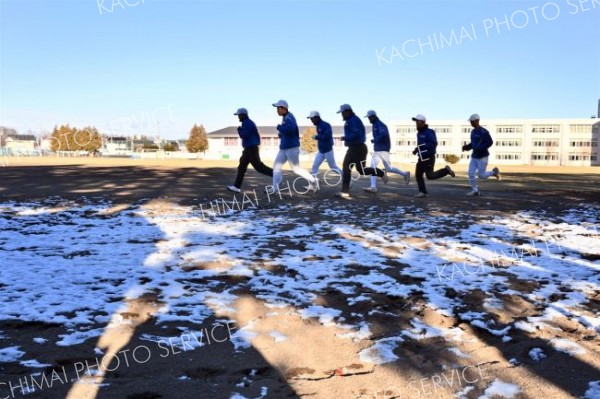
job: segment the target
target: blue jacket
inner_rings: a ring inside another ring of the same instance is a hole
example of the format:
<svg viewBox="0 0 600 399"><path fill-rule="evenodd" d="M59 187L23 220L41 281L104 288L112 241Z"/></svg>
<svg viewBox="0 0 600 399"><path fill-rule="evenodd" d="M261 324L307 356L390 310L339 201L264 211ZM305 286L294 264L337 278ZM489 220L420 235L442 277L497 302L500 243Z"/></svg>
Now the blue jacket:
<svg viewBox="0 0 600 399"><path fill-rule="evenodd" d="M472 130L471 135L471 146L473 151L472 158L478 159L483 158L489 156L489 152L488 149L493 145L493 141L489 131L482 127Z"/></svg>
<svg viewBox="0 0 600 399"><path fill-rule="evenodd" d="M280 139L280 144L279 148L283 150L298 147L300 146L300 142L299 129L295 118L292 114L288 112L282 119L282 123L279 125L277 125L278 135Z"/></svg>
<svg viewBox="0 0 600 399"><path fill-rule="evenodd" d="M417 146L418 150L415 149L417 155L421 154L420 158L424 160L426 159L433 158L436 153L437 144L437 139L435 131L429 128L426 124L423 129L417 131Z"/></svg>
<svg viewBox="0 0 600 399"><path fill-rule="evenodd" d="M317 133L316 138L317 139L318 151L323 154L330 152L333 148L334 143L332 129L330 124L324 121L320 121L316 126Z"/></svg>
<svg viewBox="0 0 600 399"><path fill-rule="evenodd" d="M349 147L349 146L366 142L366 133L365 128L362 122L359 117L354 114L345 121L344 128L344 135L343 139L345 142L345 146Z"/></svg>
<svg viewBox="0 0 600 399"><path fill-rule="evenodd" d="M390 135L387 126L382 122L379 119L372 124L373 138L372 143L374 143L374 151L384 151L389 152L391 148Z"/></svg>
<svg viewBox="0 0 600 399"><path fill-rule="evenodd" d="M242 140L242 144L243 148L247 148L256 146L260 145L260 138L259 133L255 124L251 119L245 119L242 123L240 127L238 127L238 134Z"/></svg>

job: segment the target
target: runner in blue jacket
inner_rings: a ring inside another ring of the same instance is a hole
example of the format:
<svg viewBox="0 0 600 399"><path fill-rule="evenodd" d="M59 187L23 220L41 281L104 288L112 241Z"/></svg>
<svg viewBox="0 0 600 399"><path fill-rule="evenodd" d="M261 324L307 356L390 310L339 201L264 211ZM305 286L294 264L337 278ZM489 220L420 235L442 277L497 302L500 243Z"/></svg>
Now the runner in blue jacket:
<svg viewBox="0 0 600 399"><path fill-rule="evenodd" d="M255 124L248 116L248 112L246 108L240 108L233 114L237 116L242 125L238 129L238 134L242 141L243 151L239 161L237 176L234 184L226 188L237 193L241 192L241 188L243 180L249 164L253 166L255 170L270 177L273 177L273 170L261 161L259 152L260 136L257 128Z"/></svg>
<svg viewBox="0 0 600 399"><path fill-rule="evenodd" d="M283 179L282 167L288 161L294 173L305 179L309 182L308 188L316 192L319 188L316 179L307 171L301 167L299 162L300 146L299 129L294 116L288 110L288 103L284 100L280 100L272 104L277 110L278 115L282 117L282 123L277 125L278 135L280 139L280 148L275 160L273 168L273 187L266 189L270 193L278 192L280 188L279 186Z"/></svg>
<svg viewBox="0 0 600 399"><path fill-rule="evenodd" d="M366 132L363 124L359 117L355 115L350 105L344 103L338 111L342 116L345 122L343 139L346 147L348 147L343 163L343 168L342 191L335 195L345 199L350 199L349 191L351 179L351 168L353 165L360 175L375 175L382 178L387 184L387 176L382 170L369 167L365 168L368 151L366 144Z"/></svg>
<svg viewBox="0 0 600 399"><path fill-rule="evenodd" d="M463 146L462 151L468 151L472 150L468 173L468 177L472 190L466 195L471 196L479 196L480 194L476 178L483 179L487 179L490 177L496 177L499 181L501 177L499 169L496 167L490 172L486 172L488 161L489 153L488 149L493 145L493 140L489 132L484 128L480 126L480 118L478 114L474 114L470 116L469 121L473 128L470 139L470 143Z"/></svg>
<svg viewBox="0 0 600 399"><path fill-rule="evenodd" d="M321 119L319 112L313 110L308 117L316 128L317 134L313 136L313 139L317 140L318 151L314 160L311 173L317 175L320 166L326 159L330 169L335 171L342 177L342 169L336 164L333 150L334 142L332 129L330 124Z"/></svg>
<svg viewBox="0 0 600 399"><path fill-rule="evenodd" d="M417 134L417 146L412 153L418 156L415 173L419 191L416 197L426 197L428 193L425 184L424 175L430 180L434 180L442 178L448 175L455 177L454 171L448 166L444 168L434 171L437 144L437 138L434 130L430 129L426 122L426 117L420 114L411 119L416 122Z"/></svg>
<svg viewBox="0 0 600 399"><path fill-rule="evenodd" d="M403 176L406 185L410 182L410 172L405 172L391 165L390 155L391 143L389 132L387 127L378 117L374 110L369 110L366 115L372 125L373 138L371 141L374 145L374 151L372 157L372 167L376 168L381 160L382 161L385 169L385 173L391 172ZM370 187L363 187L365 191L374 193L377 192L376 181L376 177L371 175L370 183L371 183Z"/></svg>

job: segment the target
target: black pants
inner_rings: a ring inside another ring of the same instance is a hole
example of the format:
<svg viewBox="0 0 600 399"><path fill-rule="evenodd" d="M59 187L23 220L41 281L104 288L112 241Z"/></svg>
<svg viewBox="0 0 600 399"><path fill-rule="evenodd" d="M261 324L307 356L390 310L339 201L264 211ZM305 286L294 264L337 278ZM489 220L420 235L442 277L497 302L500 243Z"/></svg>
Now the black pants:
<svg viewBox="0 0 600 399"><path fill-rule="evenodd" d="M370 167L365 168L366 159L368 152L367 146L363 143L349 146L343 161L343 177L342 192L348 193L351 179L351 165L355 165L354 166L360 175L365 175L383 177L384 175L383 170Z"/></svg>
<svg viewBox="0 0 600 399"><path fill-rule="evenodd" d="M267 166L261 161L259 153L259 146L252 146L244 149L240 158L239 163L237 177L234 186L240 189L249 164L251 164L255 170L261 173L271 177L273 176L273 169Z"/></svg>
<svg viewBox="0 0 600 399"><path fill-rule="evenodd" d="M424 160L419 159L416 165L416 169L415 173L419 191L426 194L427 192L424 177L424 173L428 180L434 180L442 178L449 174L448 170L444 168L434 171L435 155L432 155L431 158Z"/></svg>

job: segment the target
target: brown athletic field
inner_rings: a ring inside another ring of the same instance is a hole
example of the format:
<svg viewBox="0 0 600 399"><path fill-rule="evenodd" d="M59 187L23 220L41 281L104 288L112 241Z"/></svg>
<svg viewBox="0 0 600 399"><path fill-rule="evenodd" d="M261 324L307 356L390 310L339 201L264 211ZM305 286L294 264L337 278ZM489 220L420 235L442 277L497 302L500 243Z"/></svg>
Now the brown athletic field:
<svg viewBox="0 0 600 399"><path fill-rule="evenodd" d="M362 191L366 178L355 180L350 201L333 197L339 187L321 183L320 192L269 197L262 191L271 180L249 169L244 185L246 197L225 190L235 177L237 162L87 158L9 158L0 171L0 249L2 255L0 347L15 349L0 353L0 397L33 398L185 399L190 398L481 398L581 398L593 391L592 382L600 380L600 235L600 168L501 167L503 181L480 181L482 197L467 198L466 164L455 165L457 177L428 182L429 198L417 199L414 179L407 187L395 176L374 195ZM106 360L107 372L94 376L95 359ZM196 346L200 331L213 341ZM414 165L399 165L413 172Z"/></svg>

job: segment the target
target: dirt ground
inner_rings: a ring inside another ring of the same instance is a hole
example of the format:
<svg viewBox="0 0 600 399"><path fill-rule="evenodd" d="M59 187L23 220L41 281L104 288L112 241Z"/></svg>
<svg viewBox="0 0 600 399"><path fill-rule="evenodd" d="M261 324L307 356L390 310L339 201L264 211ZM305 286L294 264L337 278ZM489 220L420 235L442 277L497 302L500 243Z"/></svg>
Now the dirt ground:
<svg viewBox="0 0 600 399"><path fill-rule="evenodd" d="M597 226L600 213L600 168L502 167L502 181L480 181L482 197L468 197L465 165L456 166L457 176L427 182L430 197L417 199L414 179L407 187L395 176L375 194L363 192L364 177L353 183L351 201L333 197L340 187L321 183L320 192L271 198L262 191L271 181L250 168L243 185L253 209L242 212L224 212L205 219L203 211L222 198L230 202L232 195L225 187L234 181L237 162L63 158L19 158L0 168L0 207L4 207L0 225L18 230L55 223L82 229L77 235L83 243L97 241L84 224L108 221L118 230L129 222L133 229L128 242L113 241L124 248L143 243L155 247L160 255L168 247L172 257L149 276L140 277L135 270L147 267L148 257L131 265L131 277L147 288L142 295L126 296L123 290L105 303L121 303L119 310L87 309L74 298L51 304L69 321L49 322L28 309L23 317L5 302L0 323L0 348L15 347L44 366L0 359L0 397L88 399L269 398L583 398L593 381L600 381L600 293L596 276L562 284L570 273L542 272L545 257L531 262L530 280L508 267L492 271L503 283L493 286L485 279L441 287L430 279L438 274L425 257L456 241L472 247L500 241L519 242L530 230L538 232L566 224L571 231L580 225ZM547 257L562 269L566 258L586 272L600 269L600 237L573 233L568 239L590 239L590 249L568 249L561 257ZM8 235L0 243L6 280L29 270L15 260L43 252L44 235L37 246L17 245ZM0 281L5 297L19 304L19 295L35 295L38 286L29 286L8 294L9 281ZM180 309L167 289L174 281L192 296ZM131 355L141 347L150 349L126 365L107 356L127 349ZM473 235L472 225L489 225L490 232L506 221L505 235ZM202 329L214 341L199 347L184 344L183 336L194 341ZM101 375L86 373L97 358L107 358L108 371ZM58 252L62 258L85 267L87 254ZM183 318L159 320L161 314L184 315L201 312L201 324ZM97 318L91 325L78 324L79 307ZM84 337L69 345L57 345L66 335L80 332ZM92 282L67 281L88 292L100 289ZM222 238L203 231L204 224L224 229ZM177 337L182 344L174 346L149 337ZM563 351L555 343L576 342L577 350ZM30 380L47 376L47 385L35 388ZM486 327L473 321L471 313L481 313ZM27 380L32 392L11 387ZM251 227L238 235L230 235L242 223ZM530 354L536 347L544 351L543 360ZM44 211L19 213L19 205ZM115 276L111 284L120 289L124 279ZM134 229L159 226L153 234ZM92 207L109 206L104 215ZM96 329L102 332L85 339L85 334ZM192 251L205 251L205 262ZM376 356L388 357L388 361L372 362ZM185 224L187 236L178 235ZM510 326L509 334L496 333ZM54 212L63 219L49 219ZM399 165L412 171L415 165ZM377 346L379 355L370 353Z"/></svg>

